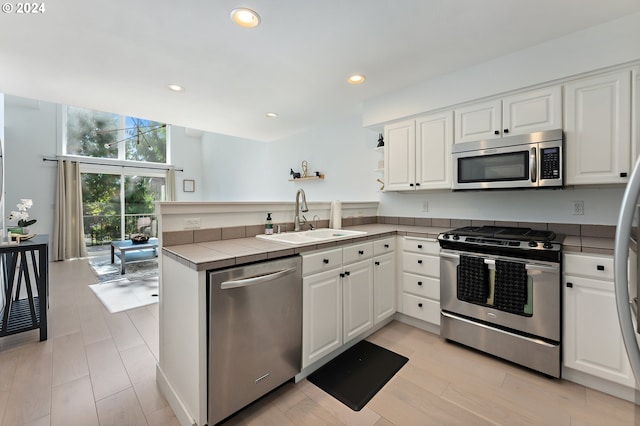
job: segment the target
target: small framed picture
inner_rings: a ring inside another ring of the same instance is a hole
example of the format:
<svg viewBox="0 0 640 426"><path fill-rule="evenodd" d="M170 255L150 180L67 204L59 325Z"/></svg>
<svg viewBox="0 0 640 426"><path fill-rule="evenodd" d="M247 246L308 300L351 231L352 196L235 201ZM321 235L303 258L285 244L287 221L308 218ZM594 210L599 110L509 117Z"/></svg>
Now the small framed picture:
<svg viewBox="0 0 640 426"><path fill-rule="evenodd" d="M183 182L183 192L194 192L195 190L195 182L194 180L184 179Z"/></svg>

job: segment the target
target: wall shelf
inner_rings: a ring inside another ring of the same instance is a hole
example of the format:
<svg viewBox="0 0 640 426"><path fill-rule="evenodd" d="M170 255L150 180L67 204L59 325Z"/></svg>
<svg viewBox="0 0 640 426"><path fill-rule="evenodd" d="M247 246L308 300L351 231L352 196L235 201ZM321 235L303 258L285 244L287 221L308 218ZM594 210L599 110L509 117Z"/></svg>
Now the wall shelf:
<svg viewBox="0 0 640 426"><path fill-rule="evenodd" d="M319 176L310 176L297 178L293 179L289 179L290 182L306 181L311 180L319 180L324 179L324 174L320 174Z"/></svg>

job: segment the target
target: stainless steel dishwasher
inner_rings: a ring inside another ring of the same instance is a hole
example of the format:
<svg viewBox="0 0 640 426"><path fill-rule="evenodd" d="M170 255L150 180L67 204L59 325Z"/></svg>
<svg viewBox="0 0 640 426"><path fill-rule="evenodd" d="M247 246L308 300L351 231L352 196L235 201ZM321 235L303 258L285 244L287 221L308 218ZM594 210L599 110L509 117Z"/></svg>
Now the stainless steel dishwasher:
<svg viewBox="0 0 640 426"><path fill-rule="evenodd" d="M292 257L210 272L208 276L208 424L212 426L295 376L301 369L302 324L302 302L301 257Z"/></svg>

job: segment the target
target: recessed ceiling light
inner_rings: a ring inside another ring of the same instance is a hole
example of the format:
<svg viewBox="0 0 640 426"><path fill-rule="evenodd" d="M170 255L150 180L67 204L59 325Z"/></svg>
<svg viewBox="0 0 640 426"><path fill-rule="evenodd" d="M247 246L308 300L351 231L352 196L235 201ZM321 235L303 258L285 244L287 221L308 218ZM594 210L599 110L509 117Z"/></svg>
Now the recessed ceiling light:
<svg viewBox="0 0 640 426"><path fill-rule="evenodd" d="M250 9L246 8L238 8L231 11L231 18L233 22L240 26L244 28L252 28L258 26L260 23L260 18L258 14L254 11Z"/></svg>
<svg viewBox="0 0 640 426"><path fill-rule="evenodd" d="M181 92L185 91L185 88L182 86L175 84L168 84L168 89L175 92Z"/></svg>
<svg viewBox="0 0 640 426"><path fill-rule="evenodd" d="M267 118L277 118L278 116L278 114L274 112L269 112L265 113L265 115Z"/></svg>
<svg viewBox="0 0 640 426"><path fill-rule="evenodd" d="M366 78L364 75L358 74L354 74L349 77L347 81L351 84L358 85L356 84L360 84L364 82Z"/></svg>

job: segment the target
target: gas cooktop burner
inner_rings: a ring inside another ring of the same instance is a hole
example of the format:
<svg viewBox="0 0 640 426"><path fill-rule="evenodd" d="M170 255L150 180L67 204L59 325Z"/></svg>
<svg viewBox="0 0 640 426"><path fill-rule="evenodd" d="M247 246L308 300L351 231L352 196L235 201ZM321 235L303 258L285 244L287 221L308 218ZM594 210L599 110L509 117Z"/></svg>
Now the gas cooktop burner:
<svg viewBox="0 0 640 426"><path fill-rule="evenodd" d="M469 226L458 228L441 234L437 237L442 248L480 252L491 252L508 255L521 253L531 253L531 251L560 253L562 248L561 238L552 231L536 230L529 228L486 226ZM521 254L520 257L529 256Z"/></svg>
<svg viewBox="0 0 640 426"><path fill-rule="evenodd" d="M537 241L550 241L556 238L556 234L552 231L534 230L530 228L506 227L484 226L477 227L471 226L464 227L455 229L449 232L451 234L456 234L460 236L475 236L491 238L528 241L532 240Z"/></svg>

